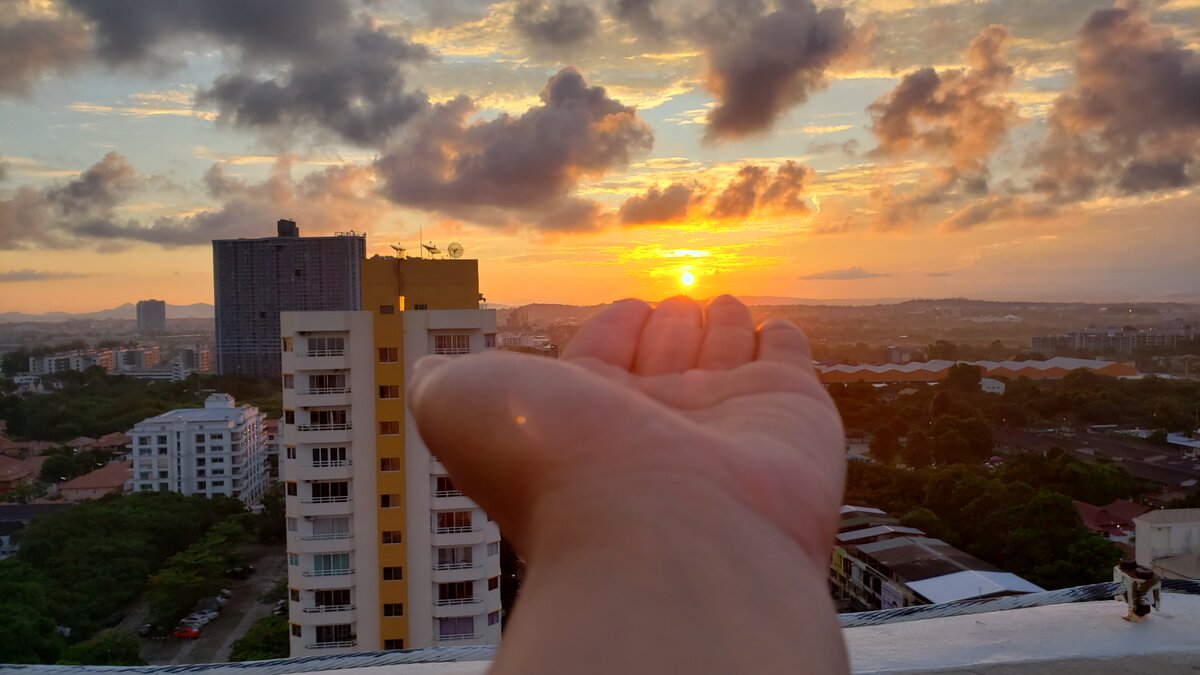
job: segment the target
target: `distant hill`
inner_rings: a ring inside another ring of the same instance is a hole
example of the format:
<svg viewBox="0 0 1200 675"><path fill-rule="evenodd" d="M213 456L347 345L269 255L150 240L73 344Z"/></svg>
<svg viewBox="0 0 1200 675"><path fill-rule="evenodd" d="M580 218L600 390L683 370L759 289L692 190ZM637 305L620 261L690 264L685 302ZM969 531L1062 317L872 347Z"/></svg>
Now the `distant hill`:
<svg viewBox="0 0 1200 675"><path fill-rule="evenodd" d="M58 322L80 320L136 320L136 304L127 303L111 309L83 313L51 312L36 314L17 312L8 312L0 313L0 323L41 322ZM205 302L186 305L166 304L166 319L214 318L214 306Z"/></svg>

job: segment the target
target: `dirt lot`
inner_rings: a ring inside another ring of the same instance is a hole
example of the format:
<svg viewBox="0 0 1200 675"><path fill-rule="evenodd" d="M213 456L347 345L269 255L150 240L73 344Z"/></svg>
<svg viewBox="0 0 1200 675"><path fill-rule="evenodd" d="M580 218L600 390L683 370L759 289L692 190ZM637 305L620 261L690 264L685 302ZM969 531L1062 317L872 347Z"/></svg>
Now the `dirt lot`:
<svg viewBox="0 0 1200 675"><path fill-rule="evenodd" d="M252 547L248 552L248 561L257 567L256 574L245 580L229 580L227 587L232 591L232 597L220 611L220 616L205 627L200 638L193 640L178 640L171 638L160 640L141 638L142 656L150 665L170 665L227 662L234 642L245 633L254 622L270 613L273 606L261 602L259 598L271 588L285 573L285 557L278 547ZM121 627L136 631L145 620L146 607L140 603L124 620Z"/></svg>

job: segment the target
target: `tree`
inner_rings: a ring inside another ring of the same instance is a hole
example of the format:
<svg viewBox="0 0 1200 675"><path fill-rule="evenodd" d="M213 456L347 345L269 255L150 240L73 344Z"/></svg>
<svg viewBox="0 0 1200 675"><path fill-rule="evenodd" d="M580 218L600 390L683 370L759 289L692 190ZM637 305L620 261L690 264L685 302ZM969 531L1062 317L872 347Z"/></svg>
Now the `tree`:
<svg viewBox="0 0 1200 675"><path fill-rule="evenodd" d="M922 430L917 430L912 432L907 436L905 445L901 454L904 464L910 468L924 468L930 466L933 460L933 443L928 434Z"/></svg>
<svg viewBox="0 0 1200 675"><path fill-rule="evenodd" d="M932 537L945 539L948 535L946 526L934 512L924 507L917 507L902 515L899 519L902 525L918 529Z"/></svg>
<svg viewBox="0 0 1200 675"><path fill-rule="evenodd" d="M46 457L39 474L39 480L45 483L56 483L62 480L68 480L76 476L76 462L73 456L62 454L53 454Z"/></svg>
<svg viewBox="0 0 1200 675"><path fill-rule="evenodd" d="M245 634L234 643L230 655L230 662L254 661L289 657L289 628L286 618L272 615L257 620Z"/></svg>
<svg viewBox="0 0 1200 675"><path fill-rule="evenodd" d="M945 465L960 463L973 463L970 443L956 431L948 431L934 438L933 445L933 457L936 464Z"/></svg>
<svg viewBox="0 0 1200 675"><path fill-rule="evenodd" d="M893 464L899 456L902 449L896 433L891 427L881 426L874 431L869 448L871 457L877 461L886 464Z"/></svg>
<svg viewBox="0 0 1200 675"><path fill-rule="evenodd" d="M67 649L59 663L67 665L104 665L131 666L146 665L146 661L142 659L137 637L129 631L117 630L105 630L94 636Z"/></svg>
<svg viewBox="0 0 1200 675"><path fill-rule="evenodd" d="M956 363L949 368L941 382L945 388L968 393L979 392L982 374L981 368L972 364L962 363Z"/></svg>

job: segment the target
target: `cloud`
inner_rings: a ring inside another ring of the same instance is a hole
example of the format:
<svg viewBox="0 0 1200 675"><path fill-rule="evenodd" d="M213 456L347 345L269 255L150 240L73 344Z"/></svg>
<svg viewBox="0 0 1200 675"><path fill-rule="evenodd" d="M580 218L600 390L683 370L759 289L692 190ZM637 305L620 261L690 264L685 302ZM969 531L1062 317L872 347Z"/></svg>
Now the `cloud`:
<svg viewBox="0 0 1200 675"><path fill-rule="evenodd" d="M710 140L731 139L768 131L783 112L806 101L811 92L825 85L826 71L836 60L848 54L854 46L854 29L840 8L817 9L811 0L781 0L774 11L766 12L762 3L742 0L721 0L701 19L699 31L707 47L708 69L707 86L719 102L707 117L706 138Z"/></svg>
<svg viewBox="0 0 1200 675"><path fill-rule="evenodd" d="M633 196L626 200L619 210L620 222L627 225L679 222L686 221L689 209L695 196L695 188L681 183L675 183L661 190L656 186L649 188L645 194Z"/></svg>
<svg viewBox="0 0 1200 675"><path fill-rule="evenodd" d="M848 268L834 269L803 275L797 278L804 280L858 280L885 277L890 275L886 274L869 272L858 266L853 266Z"/></svg>
<svg viewBox="0 0 1200 675"><path fill-rule="evenodd" d="M963 171L979 171L989 156L1006 137L1010 128L1018 119L1015 105L1005 97L1013 79L1013 68L1003 58L1009 35L1002 26L993 25L985 28L973 39L965 54L969 69L936 71L932 68L923 68L907 74L893 90L870 105L868 109L873 121L871 129L877 140L876 154L891 157L914 153L948 158L956 169Z"/></svg>
<svg viewBox="0 0 1200 675"><path fill-rule="evenodd" d="M992 195L973 202L947 216L938 225L944 231L963 231L984 223L991 223L1016 219L1037 220L1046 218L1055 214L1057 210L1053 205L1030 201L1020 195Z"/></svg>
<svg viewBox="0 0 1200 675"><path fill-rule="evenodd" d="M470 122L476 110L474 102L463 96L437 106L413 128L404 142L382 156L376 163L384 194L395 203L493 224L511 225L517 215L529 223L530 216L560 211L582 178L600 176L627 165L631 159L647 152L653 144L653 132L634 110L609 97L602 87L589 87L577 69L565 68L549 79L541 93L541 103L517 117L504 114L488 121ZM564 230L565 223L558 219L534 225ZM578 204L570 212L581 214Z"/></svg>
<svg viewBox="0 0 1200 675"><path fill-rule="evenodd" d="M1151 24L1149 11L1135 4L1126 4L1093 12L1081 28L1076 49L1075 81L1055 102L1050 119L1050 133L1035 159L1043 169L1035 187L1055 200L1082 200L1107 187L1129 194L1192 186L1198 177L1196 156L1200 153L1200 51L1182 45L1169 27Z"/></svg>
<svg viewBox="0 0 1200 675"><path fill-rule="evenodd" d="M633 29L639 36L653 38L662 38L667 30L666 24L656 13L654 9L655 0L609 0L609 8L613 16Z"/></svg>
<svg viewBox="0 0 1200 675"><path fill-rule="evenodd" d="M18 270L0 271L0 283L11 283L45 281L83 278L91 275L86 273L63 271L52 271L36 270L27 268Z"/></svg>
<svg viewBox="0 0 1200 675"><path fill-rule="evenodd" d="M598 18L595 12L585 4L564 0L552 0L549 4L542 0L520 0L515 9L512 18L512 27L534 46L555 49L574 46L593 37L598 27Z"/></svg>
<svg viewBox="0 0 1200 675"><path fill-rule="evenodd" d="M70 70L84 62L89 55L91 40L87 27L79 18L68 14L58 16L52 15L24 14L25 4L9 0L0 4L0 96L28 94L34 84L44 73Z"/></svg>

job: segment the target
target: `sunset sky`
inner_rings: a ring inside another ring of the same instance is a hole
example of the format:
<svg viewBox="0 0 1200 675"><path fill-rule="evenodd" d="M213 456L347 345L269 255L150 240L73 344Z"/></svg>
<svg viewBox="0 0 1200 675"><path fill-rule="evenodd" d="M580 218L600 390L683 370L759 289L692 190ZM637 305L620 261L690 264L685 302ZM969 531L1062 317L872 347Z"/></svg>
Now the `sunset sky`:
<svg viewBox="0 0 1200 675"><path fill-rule="evenodd" d="M420 236L442 247L455 240L480 262L484 293L493 302L599 303L630 295L656 299L681 292L688 272L691 293L832 298L976 297L998 300L1200 300L1200 0L1107 3L1087 0L867 0L813 3L809 0L158 0L148 3L95 0L0 0L0 311L87 311L154 296L176 304L212 301L211 239L274 235L276 218L294 218L305 235L365 230L369 253L389 253L394 242L415 253Z"/></svg>

